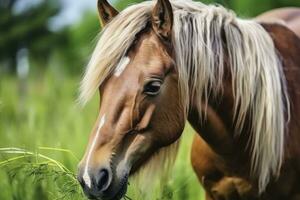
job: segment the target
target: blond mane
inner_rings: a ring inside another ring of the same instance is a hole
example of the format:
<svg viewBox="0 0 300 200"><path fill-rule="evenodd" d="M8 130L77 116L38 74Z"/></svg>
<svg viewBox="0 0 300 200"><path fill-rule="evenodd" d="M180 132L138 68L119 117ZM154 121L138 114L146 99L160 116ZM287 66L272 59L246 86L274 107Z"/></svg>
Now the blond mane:
<svg viewBox="0 0 300 200"><path fill-rule="evenodd" d="M206 109L202 104L203 100L208 100L210 95L223 90L222 86L224 71L224 57L227 55L232 79L232 86L235 102L235 111L236 133L240 133L243 127L247 113L251 113L252 131L251 139L252 155L252 172L258 179L260 193L264 190L269 181L270 177L278 175L281 167L284 151L285 111L289 111L289 107L286 88L281 63L277 55L272 39L260 24L252 20L246 20L237 18L234 13L220 6L202 4L187 0L176 0L171 1L174 13L173 44L175 48L181 98L188 111L191 97L195 98L200 113ZM155 2L149 1L128 7L124 10L106 26L102 33L85 73L80 90L80 101L85 104L93 95L103 81L111 75L121 59L133 43L137 34L142 31L150 20L151 12ZM224 45L222 34L226 39L226 45Z"/></svg>

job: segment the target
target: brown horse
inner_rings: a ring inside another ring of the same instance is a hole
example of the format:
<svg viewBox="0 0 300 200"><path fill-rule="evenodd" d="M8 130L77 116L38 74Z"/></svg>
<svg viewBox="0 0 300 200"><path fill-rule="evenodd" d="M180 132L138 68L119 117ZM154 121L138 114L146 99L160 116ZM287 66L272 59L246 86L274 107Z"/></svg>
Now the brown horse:
<svg viewBox="0 0 300 200"><path fill-rule="evenodd" d="M299 102L300 94L297 88L300 84L300 59L298 55L300 48L299 38L285 26L278 24L261 24L253 20L243 20L238 18L231 12L222 7L180 0L170 2L166 0L150 1L131 6L119 13L104 0L100 0L98 6L101 21L105 26L82 81L80 98L83 103L87 102L98 89L101 95L99 115L92 132L87 150L79 166L78 179L88 197L108 200L121 198L126 192L128 177L144 169L153 169L146 174L147 183L151 183L158 169L164 169L165 158L171 158L170 154L174 154L177 150L168 151L169 147L173 146L180 137L187 119L221 161L217 173L213 171L203 175L203 180L208 183L213 183L223 176L239 177L249 183L257 195L265 196L281 191L277 189L286 176L293 177L287 194L297 195L297 189L299 173L299 127L298 123L300 112ZM209 195L211 188L205 187Z"/></svg>
<svg viewBox="0 0 300 200"><path fill-rule="evenodd" d="M200 182L204 185L209 193L207 193L207 199L257 199L257 193L252 186L251 183L246 180L239 177L232 177L221 175L224 172L217 166L225 166L222 160L218 158L218 156L205 141L201 138L200 134L196 134L193 142L191 154L191 158L192 164ZM282 8L278 9L272 10L262 14L254 19L261 22L270 23L280 23L285 26L291 29L296 34L300 37L300 9L296 8ZM295 196L300 200L300 196L292 193L287 195L287 191L283 191L281 195L288 199L294 199L291 197ZM215 174L220 176L219 177L213 181L209 181L205 180L205 176L210 174ZM284 179L286 190L291 187L292 189L290 177ZM274 197L267 197L270 199L277 199ZM274 192L274 196L279 194L275 193ZM279 187L285 188L280 185Z"/></svg>

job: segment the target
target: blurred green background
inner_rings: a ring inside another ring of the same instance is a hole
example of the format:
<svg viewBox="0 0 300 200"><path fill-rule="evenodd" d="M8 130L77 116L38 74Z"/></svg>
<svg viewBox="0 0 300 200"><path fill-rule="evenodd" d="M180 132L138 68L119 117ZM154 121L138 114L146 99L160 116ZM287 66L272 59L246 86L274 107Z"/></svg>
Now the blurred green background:
<svg viewBox="0 0 300 200"><path fill-rule="evenodd" d="M0 0L0 190L0 200L7 200L84 199L80 189L74 178L78 161L83 154L89 134L97 115L98 95L85 108L81 108L76 104L77 90L84 68L95 45L96 37L100 30L99 24L96 12L96 0L31 0ZM153 195L151 199L198 200L203 199L203 192L190 166L190 146L193 136L193 131L188 125L181 143L181 149L174 169L171 174L171 178L160 194ZM203 1L207 3L218 3L232 9L243 17L251 17L273 8L289 6L300 6L300 0L217 0L215 1ZM120 10L127 6L140 1L130 0L116 0L112 3ZM129 195L133 199L137 199L133 193L134 185L130 185Z"/></svg>

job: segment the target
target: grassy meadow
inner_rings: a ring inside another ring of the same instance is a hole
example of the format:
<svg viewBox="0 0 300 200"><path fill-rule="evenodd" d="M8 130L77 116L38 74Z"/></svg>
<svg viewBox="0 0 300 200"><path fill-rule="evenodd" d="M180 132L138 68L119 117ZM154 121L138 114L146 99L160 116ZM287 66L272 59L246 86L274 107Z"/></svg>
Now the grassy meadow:
<svg viewBox="0 0 300 200"><path fill-rule="evenodd" d="M33 1L11 0L0 0L0 159L0 200L84 200L85 198L76 179L76 171L78 163L84 153L90 132L97 116L99 98L97 94L89 104L83 108L76 104L77 93L80 80L80 74L95 46L97 35L100 30L95 0L39 0ZM204 200L204 193L192 169L190 162L190 148L193 137L193 131L188 124L181 139L181 145L179 154L169 180L164 187L148 193L149 200ZM217 3L233 10L241 17L250 17L271 9L282 7L300 6L300 0L200 0L206 3ZM119 11L128 6L144 0L110 0ZM144 200L131 180L127 195L131 200ZM81 9L71 11L75 14L68 17L60 13L77 7ZM26 67L30 68L28 80L20 80L16 77L27 74ZM94 10L87 8L87 3L95 2ZM161 177L161 183L166 181Z"/></svg>
<svg viewBox="0 0 300 200"><path fill-rule="evenodd" d="M86 107L82 108L76 104L77 90L80 77L68 76L49 70L47 72L33 75L21 84L14 76L0 76L0 194L0 200L42 200L67 199L78 200L85 199L75 178L77 165L84 152L87 142L89 133L97 116L98 98L97 94ZM150 195L150 199L179 200L185 199L192 200L203 200L203 191L197 179L192 170L190 162L190 146L193 136L193 131L188 125L181 141L181 146L179 155L167 185L157 194ZM135 185L130 183L128 195L131 199L144 199L135 195Z"/></svg>

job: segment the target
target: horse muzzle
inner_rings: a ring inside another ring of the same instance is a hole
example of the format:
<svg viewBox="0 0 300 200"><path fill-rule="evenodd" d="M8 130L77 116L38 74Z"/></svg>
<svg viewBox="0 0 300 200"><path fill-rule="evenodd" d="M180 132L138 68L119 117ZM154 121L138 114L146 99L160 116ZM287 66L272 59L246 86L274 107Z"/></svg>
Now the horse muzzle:
<svg viewBox="0 0 300 200"><path fill-rule="evenodd" d="M87 171L83 170L79 170L79 174L78 174L77 178L85 194L89 199L100 200L118 200L120 199L126 194L128 182L128 173L124 173L119 177L114 177L112 170L109 168L100 168L102 169L95 170L91 170L91 169Z"/></svg>

